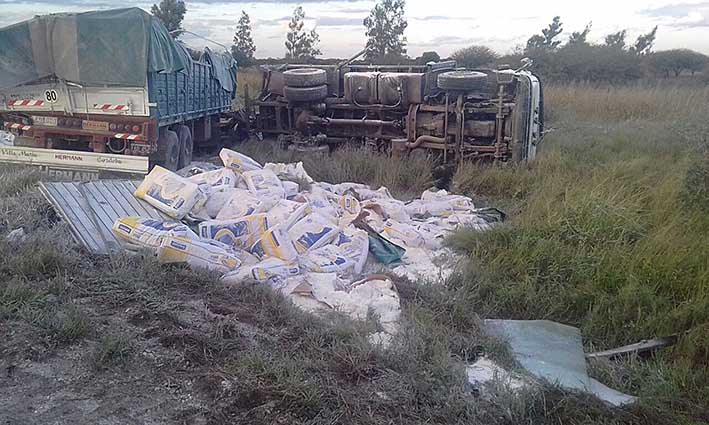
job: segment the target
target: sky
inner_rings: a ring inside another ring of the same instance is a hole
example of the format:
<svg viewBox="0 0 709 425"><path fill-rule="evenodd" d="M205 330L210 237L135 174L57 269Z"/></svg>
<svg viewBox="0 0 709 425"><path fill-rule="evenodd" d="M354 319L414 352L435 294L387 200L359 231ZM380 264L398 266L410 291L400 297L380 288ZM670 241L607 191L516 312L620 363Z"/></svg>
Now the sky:
<svg viewBox="0 0 709 425"><path fill-rule="evenodd" d="M562 0L512 1L438 0L406 0L408 55L415 57L426 51L434 50L444 57L456 50L472 44L484 44L503 54L523 45L530 36L541 31L558 14L563 24L562 40L573 31L581 31L590 22L592 26L589 40L600 43L606 34L626 28L629 42L658 25L655 51L686 47L709 55L709 1L623 0L566 1ZM236 24L243 10L250 14L257 57L283 57L285 35L292 10L300 3L306 12L306 29L316 29L321 39L320 47L324 57L348 57L362 49L365 43L363 20L376 2L372 0L285 0L238 1L220 0L186 0L187 11L183 28L223 44L231 44ZM140 7L149 11L152 2L137 0L0 0L0 27L28 19L38 14L129 7ZM199 48L210 43L185 34L183 40L192 47Z"/></svg>

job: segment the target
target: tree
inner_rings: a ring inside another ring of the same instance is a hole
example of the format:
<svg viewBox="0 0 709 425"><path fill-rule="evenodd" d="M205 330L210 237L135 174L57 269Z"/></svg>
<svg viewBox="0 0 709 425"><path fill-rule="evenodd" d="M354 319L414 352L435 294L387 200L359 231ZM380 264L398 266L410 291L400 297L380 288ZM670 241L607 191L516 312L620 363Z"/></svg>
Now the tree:
<svg viewBox="0 0 709 425"><path fill-rule="evenodd" d="M709 57L697 52L687 49L674 49L672 50L663 51L652 53L649 57L649 61L651 65L657 72L665 75L665 77L669 77L672 73L675 77L679 77L684 71L691 72L693 76L697 72L703 71L705 67L709 62Z"/></svg>
<svg viewBox="0 0 709 425"><path fill-rule="evenodd" d="M646 34L640 35L631 49L633 52L640 56L648 55L651 51L655 40L658 27L656 25L651 31Z"/></svg>
<svg viewBox="0 0 709 425"><path fill-rule="evenodd" d="M246 12L242 10L242 14L237 24L235 34L233 39L234 43L231 48L232 55L239 65L246 66L253 64L254 58L254 53L256 49L251 33L251 28L250 17Z"/></svg>
<svg viewBox="0 0 709 425"><path fill-rule="evenodd" d="M364 19L363 23L366 28L366 35L368 38L366 46L366 59L370 61L383 62L393 62L403 59L406 54L406 45L407 41L404 33L408 25L404 15L405 0L382 0L370 11L370 15Z"/></svg>
<svg viewBox="0 0 709 425"><path fill-rule="evenodd" d="M624 49L626 45L625 41L627 30L623 30L613 33L609 34L605 37L604 44L609 47L612 47L620 49Z"/></svg>
<svg viewBox="0 0 709 425"><path fill-rule="evenodd" d="M498 59L498 55L491 49L485 46L477 45L473 45L454 52L450 58L455 59L459 66L463 66L467 68L477 68L486 65L492 64Z"/></svg>
<svg viewBox="0 0 709 425"><path fill-rule="evenodd" d="M577 46L578 45L588 45L587 37L590 32L592 24L590 21L586 26L584 30L580 32L578 31L573 32L569 37L567 45Z"/></svg>
<svg viewBox="0 0 709 425"><path fill-rule="evenodd" d="M563 31L562 24L559 16L555 16L547 28L542 29L542 35L533 35L527 42L527 50L552 50L556 48L560 45L561 41L554 39Z"/></svg>
<svg viewBox="0 0 709 425"><path fill-rule="evenodd" d="M320 40L318 34L314 29L307 33L304 29L305 12L303 10L302 6L297 6L294 10L292 19L289 25L289 30L286 36L286 40L285 44L286 50L286 59L293 60L301 60L310 59L322 54L321 51L316 47Z"/></svg>
<svg viewBox="0 0 709 425"><path fill-rule="evenodd" d="M418 64L424 65L430 62L439 62L441 59L440 55L437 52L433 51L428 51L423 53L420 57L416 58L415 61Z"/></svg>
<svg viewBox="0 0 709 425"><path fill-rule="evenodd" d="M178 38L182 34L182 29L181 25L186 11L186 7L183 0L161 0L159 6L153 3L151 10L152 15L158 18L163 23L174 38Z"/></svg>

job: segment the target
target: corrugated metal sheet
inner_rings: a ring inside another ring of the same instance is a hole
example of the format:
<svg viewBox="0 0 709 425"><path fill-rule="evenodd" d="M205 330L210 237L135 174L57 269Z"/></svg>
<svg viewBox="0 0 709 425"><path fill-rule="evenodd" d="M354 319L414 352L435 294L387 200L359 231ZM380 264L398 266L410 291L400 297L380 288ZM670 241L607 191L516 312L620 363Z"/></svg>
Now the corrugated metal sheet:
<svg viewBox="0 0 709 425"><path fill-rule="evenodd" d="M40 182L40 190L58 213L68 224L76 241L84 246L91 252L95 254L109 254L122 250L120 241L116 238L111 230L113 224L117 218L131 216L148 217L163 220L169 220L169 218L145 202L134 197L133 193L141 182L128 180L100 180L88 182Z"/></svg>

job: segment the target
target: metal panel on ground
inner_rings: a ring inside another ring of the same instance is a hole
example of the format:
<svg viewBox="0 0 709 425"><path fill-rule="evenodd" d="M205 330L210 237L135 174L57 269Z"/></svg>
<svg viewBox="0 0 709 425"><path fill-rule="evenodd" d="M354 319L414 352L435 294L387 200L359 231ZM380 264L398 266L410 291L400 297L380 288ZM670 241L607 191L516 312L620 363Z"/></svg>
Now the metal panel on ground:
<svg viewBox="0 0 709 425"><path fill-rule="evenodd" d="M60 215L68 224L76 241L84 246L92 253L105 255L122 250L120 241L116 238L111 229L116 219L129 216L137 216L162 220L170 220L169 218L145 202L134 197L133 193L141 182L128 180L99 180L90 182L41 182L39 186L42 193Z"/></svg>

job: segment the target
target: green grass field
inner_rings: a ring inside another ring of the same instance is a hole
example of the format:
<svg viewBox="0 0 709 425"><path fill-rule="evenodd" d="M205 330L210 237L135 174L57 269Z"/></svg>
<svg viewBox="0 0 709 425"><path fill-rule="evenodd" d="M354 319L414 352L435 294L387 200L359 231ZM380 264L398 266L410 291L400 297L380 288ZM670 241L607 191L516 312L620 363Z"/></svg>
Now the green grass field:
<svg viewBox="0 0 709 425"><path fill-rule="evenodd" d="M643 405L675 414L677 423L707 421L709 393L709 164L709 93L708 89L654 88L626 88L607 90L578 87L551 87L546 91L551 129L537 163L525 168L467 167L459 172L456 179L457 190L494 199L515 211L509 225L484 234L458 233L450 243L470 255L483 276L464 277L452 284L474 300L475 309L482 315L526 319L544 318L580 326L588 348L606 349L652 337L681 334L678 345L646 363L634 358L623 364L596 364L599 374L644 397Z"/></svg>
<svg viewBox="0 0 709 425"><path fill-rule="evenodd" d="M120 394L104 411L71 413L72 400L63 405L65 418L96 423L119 409L140 413L142 420L161 423L326 424L701 424L709 422L709 145L709 91L698 89L633 87L610 90L576 86L547 88L548 134L536 162L520 167L467 164L456 172L453 188L483 203L504 207L511 215L506 225L485 234L459 232L448 243L470 259L464 271L443 285L397 282L403 305L402 330L388 350L372 347L365 338L373 323L354 322L338 316L317 318L301 312L267 289L249 285L224 288L209 274L160 265L150 258L91 258L80 251L33 186L40 176L30 169L4 168L0 174L0 315L1 359L9 372L29 363L48 366L69 358L72 366L59 383L42 383L43 394L72 390L101 404ZM637 406L611 410L592 398L551 387L513 397L504 393L475 397L464 385L463 365L484 353L510 364L506 349L480 332L480 318L553 319L581 327L587 350L608 348L656 336L680 334L679 343L651 358L591 363L592 374L607 385L641 397ZM400 197L415 196L432 184L431 163L423 159L394 160L359 150L338 150L329 159L303 158L262 144L248 143L239 149L261 161L301 160L316 180L365 182L388 187ZM7 400L38 392L28 377L0 388L0 410L26 424L29 413ZM22 225L29 233L28 241L9 243L4 235ZM158 407L142 409L146 400L157 399ZM46 410L45 420L55 420L56 411Z"/></svg>

